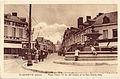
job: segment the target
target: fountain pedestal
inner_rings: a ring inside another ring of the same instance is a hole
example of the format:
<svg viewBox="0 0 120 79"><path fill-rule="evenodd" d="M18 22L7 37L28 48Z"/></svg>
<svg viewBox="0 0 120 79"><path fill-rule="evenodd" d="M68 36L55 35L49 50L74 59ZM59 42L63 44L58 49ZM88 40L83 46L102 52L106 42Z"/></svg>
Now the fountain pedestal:
<svg viewBox="0 0 120 79"><path fill-rule="evenodd" d="M87 36L89 40L91 46L92 44L94 46L96 42L96 41L101 34L102 36L102 34L95 31L94 28L96 27L92 26L91 28L92 28L91 32L92 30L92 33L84 34L84 36Z"/></svg>
<svg viewBox="0 0 120 79"><path fill-rule="evenodd" d="M87 47L86 45L84 49L86 52L86 47L88 51L89 48L90 50L90 45L95 46L95 45L97 41L95 41L99 38L100 34L101 36L102 34L95 31L94 28L96 27L92 26L91 28L93 29L91 31L93 32L89 33L83 35L88 37L88 41L86 42L88 42Z"/></svg>
<svg viewBox="0 0 120 79"><path fill-rule="evenodd" d="M99 33L94 30L94 26L90 27L92 28L91 32L92 30L92 33L86 34L84 35L88 37L88 39L86 43L89 44L88 46L87 44L84 48L82 52L81 50L78 57L78 61L91 61L89 62L94 61L94 62L97 61L104 61L117 60L117 51L112 51L114 52L108 51L97 51L96 49L97 55L94 55L91 51L91 47L89 47L91 46L89 45L95 46L96 41L100 35L103 35ZM67 61L71 63L70 61L75 61L75 52L74 51L72 52L66 52L65 58L66 62L65 60L66 63ZM60 62L60 63L64 63L65 62ZM110 55L113 54L112 56Z"/></svg>

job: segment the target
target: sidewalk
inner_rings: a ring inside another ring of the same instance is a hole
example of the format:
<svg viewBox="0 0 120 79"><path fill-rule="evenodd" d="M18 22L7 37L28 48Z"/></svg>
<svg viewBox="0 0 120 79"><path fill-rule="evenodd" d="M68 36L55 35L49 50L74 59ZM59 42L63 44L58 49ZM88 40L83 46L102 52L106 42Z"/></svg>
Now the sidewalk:
<svg viewBox="0 0 120 79"><path fill-rule="evenodd" d="M43 61L45 62L33 63L33 66L27 66L27 65L25 62L22 67L25 69L34 71L42 73L80 73L93 72L95 73L100 72L98 73L103 72L101 73L108 72L116 72L117 70L117 61L65 61L63 56L57 56L57 54L56 53L49 55L48 58L47 58Z"/></svg>

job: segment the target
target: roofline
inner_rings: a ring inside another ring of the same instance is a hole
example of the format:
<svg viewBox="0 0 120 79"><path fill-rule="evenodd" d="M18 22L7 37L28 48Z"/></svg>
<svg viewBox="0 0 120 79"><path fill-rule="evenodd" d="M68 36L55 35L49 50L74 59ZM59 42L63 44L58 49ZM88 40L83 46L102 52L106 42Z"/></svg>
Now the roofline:
<svg viewBox="0 0 120 79"><path fill-rule="evenodd" d="M81 33L90 28L93 26L97 27L108 26L117 25L117 23L108 23L108 24L96 25L92 25L87 27L80 31L77 31L73 34L75 34L79 32ZM68 38L71 36L67 37Z"/></svg>
<svg viewBox="0 0 120 79"><path fill-rule="evenodd" d="M117 25L117 23L108 23L108 24L96 25L92 25L85 28L80 32L82 32L92 27L93 26L97 27L106 26Z"/></svg>
<svg viewBox="0 0 120 79"><path fill-rule="evenodd" d="M29 24L26 22L14 21L10 19L5 19L7 18L3 19L7 21L16 22L25 24Z"/></svg>
<svg viewBox="0 0 120 79"><path fill-rule="evenodd" d="M117 25L119 24L116 23L109 23L107 24L96 25L92 25L96 27L105 26Z"/></svg>

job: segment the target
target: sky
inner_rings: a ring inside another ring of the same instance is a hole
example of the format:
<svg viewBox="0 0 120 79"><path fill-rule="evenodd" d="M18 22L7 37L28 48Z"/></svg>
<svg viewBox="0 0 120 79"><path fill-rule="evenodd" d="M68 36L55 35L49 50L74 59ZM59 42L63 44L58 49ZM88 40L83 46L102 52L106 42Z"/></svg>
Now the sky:
<svg viewBox="0 0 120 79"><path fill-rule="evenodd" d="M52 41L55 43L59 40L60 42L62 39L62 37L66 28L71 27L77 27L77 18L82 17L84 18L84 22L86 20L86 16L91 16L93 19L99 12L106 13L116 11L117 11L117 5L113 4L33 4L32 7L32 28L34 28L34 30L33 39L34 39L39 36ZM17 12L19 17L26 17L28 20L28 16L29 6L28 4L9 4L8 6L8 4L4 6L4 12L7 13Z"/></svg>

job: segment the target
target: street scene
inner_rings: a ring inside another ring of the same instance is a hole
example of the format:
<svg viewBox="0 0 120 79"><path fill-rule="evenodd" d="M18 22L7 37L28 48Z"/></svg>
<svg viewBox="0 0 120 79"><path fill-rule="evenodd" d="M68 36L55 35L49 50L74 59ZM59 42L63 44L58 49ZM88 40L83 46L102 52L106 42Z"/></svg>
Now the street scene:
<svg viewBox="0 0 120 79"><path fill-rule="evenodd" d="M4 7L4 73L59 73L104 73L109 73L116 74L118 71L118 49L117 45L118 37L117 33L118 34L117 30L118 26L117 20L118 18L117 5L113 4L5 4Z"/></svg>

